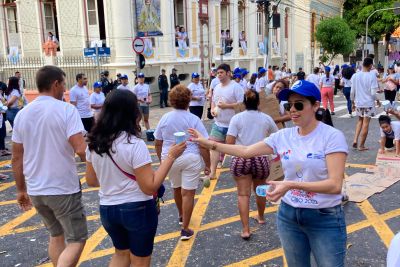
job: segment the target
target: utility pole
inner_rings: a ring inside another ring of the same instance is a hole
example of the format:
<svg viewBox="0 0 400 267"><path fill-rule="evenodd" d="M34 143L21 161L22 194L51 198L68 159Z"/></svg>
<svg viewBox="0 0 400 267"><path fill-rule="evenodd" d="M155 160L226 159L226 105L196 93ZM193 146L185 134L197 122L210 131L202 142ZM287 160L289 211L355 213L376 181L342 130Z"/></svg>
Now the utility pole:
<svg viewBox="0 0 400 267"><path fill-rule="evenodd" d="M268 63L269 45L269 24L270 18L269 9L270 1L268 0L264 0L259 2L263 2L264 8L265 20L264 39L265 52L264 59L264 68L267 69L268 67Z"/></svg>

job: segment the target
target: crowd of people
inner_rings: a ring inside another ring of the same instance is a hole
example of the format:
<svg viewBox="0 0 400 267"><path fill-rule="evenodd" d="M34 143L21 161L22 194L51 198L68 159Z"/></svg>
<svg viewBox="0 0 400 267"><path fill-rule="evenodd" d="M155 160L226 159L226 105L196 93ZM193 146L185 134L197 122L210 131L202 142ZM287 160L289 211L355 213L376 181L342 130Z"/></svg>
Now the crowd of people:
<svg viewBox="0 0 400 267"><path fill-rule="evenodd" d="M76 85L70 89L70 103L63 101L66 88L65 73L55 66L44 66L37 71L36 82L40 96L22 109L14 110L21 93L18 79L10 77L8 87L1 88L8 114L2 117L2 132L6 118L13 127L13 145L12 164L17 187L17 201L23 210L36 208L50 234L49 255L52 262L61 266L75 266L89 236L74 155L78 155L86 164L86 181L88 186L99 187L100 218L116 249L109 266L150 266L158 220L155 199L163 188L163 181L168 175L178 213L176 223L181 226L180 241L188 240L197 234L190 228L196 190L201 182L208 188L212 180L218 179L217 170L221 165L225 154L232 155L230 170L237 187L238 209L242 225L241 238L247 240L251 238L249 223L249 207L251 192L259 185L270 185L266 197L256 196L258 224L265 224L264 212L266 201L281 201L277 215L277 228L288 266L310 266L310 256L312 252L318 266L344 266L347 240L345 217L342 206L342 186L348 149L345 136L318 114L335 115L333 96L340 89L346 97L350 116L355 110L358 118L353 147L364 152L370 118L375 115L375 103L380 81L385 84L385 98L394 100L392 90L397 91L398 80L390 67L387 75L380 80L373 70L373 58L366 57L359 72L354 66L323 66L307 76L301 67L295 75L285 65L261 67L247 80L250 71L222 64L211 70L211 79L208 89L204 87L197 72L192 73L190 85L186 86L180 83L175 68L170 76L170 86L164 69L158 79L160 92L160 107L172 106L172 110L162 116L154 132L155 148L160 164L157 170L153 170L151 156L142 137L142 124L149 131L149 118L152 95L144 73L138 73L134 86L130 86L128 75L119 75L116 82L110 81L108 72L103 72L101 80L93 84L93 93L89 94L87 77L82 73L76 74ZM378 118L381 129L380 153L390 150L400 153L400 124L386 115ZM284 175L283 181L268 181L271 155L280 157ZM258 109L267 96L275 98L277 114L274 118ZM209 134L202 120L206 109L208 117L213 119ZM390 107L387 112L400 119L400 112ZM284 128L287 121L292 121L293 127Z"/></svg>

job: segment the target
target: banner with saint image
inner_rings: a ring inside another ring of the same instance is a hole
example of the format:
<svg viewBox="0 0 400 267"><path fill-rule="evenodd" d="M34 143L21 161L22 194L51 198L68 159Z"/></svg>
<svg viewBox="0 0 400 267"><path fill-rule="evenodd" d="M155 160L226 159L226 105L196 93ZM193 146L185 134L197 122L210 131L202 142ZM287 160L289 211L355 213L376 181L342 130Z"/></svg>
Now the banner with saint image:
<svg viewBox="0 0 400 267"><path fill-rule="evenodd" d="M163 34L161 28L160 0L134 0L136 9L136 14L137 36L141 37L162 36Z"/></svg>

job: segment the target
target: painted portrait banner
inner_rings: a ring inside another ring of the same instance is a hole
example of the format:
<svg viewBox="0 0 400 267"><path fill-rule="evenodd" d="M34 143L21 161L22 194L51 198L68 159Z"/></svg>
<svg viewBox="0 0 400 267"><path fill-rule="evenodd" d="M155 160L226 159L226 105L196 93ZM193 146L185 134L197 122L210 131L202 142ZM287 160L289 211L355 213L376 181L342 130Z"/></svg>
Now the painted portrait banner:
<svg viewBox="0 0 400 267"><path fill-rule="evenodd" d="M133 0L136 8L136 14L137 36L141 37L162 36L163 34L161 30L161 23L160 16L161 18L160 9L160 0Z"/></svg>

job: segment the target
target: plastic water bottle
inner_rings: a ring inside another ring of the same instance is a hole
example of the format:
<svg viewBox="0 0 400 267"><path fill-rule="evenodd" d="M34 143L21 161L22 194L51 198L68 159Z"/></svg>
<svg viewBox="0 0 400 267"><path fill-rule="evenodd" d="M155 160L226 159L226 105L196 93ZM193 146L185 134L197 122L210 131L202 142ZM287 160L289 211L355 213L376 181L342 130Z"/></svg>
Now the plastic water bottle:
<svg viewBox="0 0 400 267"><path fill-rule="evenodd" d="M256 187L256 192L257 196L264 197L266 197L266 193L269 191L270 187L270 185L260 185Z"/></svg>

